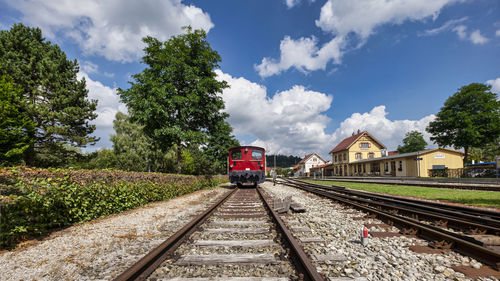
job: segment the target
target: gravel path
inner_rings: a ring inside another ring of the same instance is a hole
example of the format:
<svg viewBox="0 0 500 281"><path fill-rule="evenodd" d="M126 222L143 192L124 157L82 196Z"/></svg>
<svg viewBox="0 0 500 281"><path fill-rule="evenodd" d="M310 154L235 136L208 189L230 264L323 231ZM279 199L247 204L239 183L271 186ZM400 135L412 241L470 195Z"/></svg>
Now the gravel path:
<svg viewBox="0 0 500 281"><path fill-rule="evenodd" d="M197 214L202 212L220 195L229 190L224 188L217 188L212 190L204 190L167 201L155 203L119 214L70 227L52 234L42 241L30 241L12 251L5 251L0 253L0 280L109 280L115 277L186 224Z"/></svg>
<svg viewBox="0 0 500 281"><path fill-rule="evenodd" d="M320 237L324 239L325 243L302 243L303 247L308 254L328 254L343 255L347 257L346 261L336 262L316 263L317 270L329 278L342 277L349 277L360 280L472 280L450 268L455 265L468 265L479 267L480 263L470 258L454 252L449 252L441 254L416 254L407 248L412 245L427 245L426 241L416 238L401 237L389 238L370 238L367 246L363 246L359 243L361 227L366 223L383 223L375 219L365 220L353 220L352 217L364 216L361 212L353 210L346 212L345 207L326 199L283 185L266 182L261 185L269 194L281 198L292 196L293 200L304 205L308 211L304 213L294 214L284 217L288 227L299 226L311 228L312 232L295 233L296 237ZM481 278L478 280L498 280L489 278ZM399 231L394 228L388 231Z"/></svg>

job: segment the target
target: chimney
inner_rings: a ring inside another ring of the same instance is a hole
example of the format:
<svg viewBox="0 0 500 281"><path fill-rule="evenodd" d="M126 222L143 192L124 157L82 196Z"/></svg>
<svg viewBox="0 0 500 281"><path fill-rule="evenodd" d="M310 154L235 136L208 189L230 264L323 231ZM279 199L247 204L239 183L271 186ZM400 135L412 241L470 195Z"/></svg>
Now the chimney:
<svg viewBox="0 0 500 281"><path fill-rule="evenodd" d="M361 133L360 132L359 128L357 131L357 134Z"/></svg>

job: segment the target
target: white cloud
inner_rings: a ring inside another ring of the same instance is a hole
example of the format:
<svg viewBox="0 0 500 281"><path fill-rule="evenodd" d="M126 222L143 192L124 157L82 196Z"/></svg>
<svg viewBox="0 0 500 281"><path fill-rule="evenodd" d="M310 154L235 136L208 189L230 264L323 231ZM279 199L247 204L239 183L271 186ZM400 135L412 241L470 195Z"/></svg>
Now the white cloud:
<svg viewBox="0 0 500 281"><path fill-rule="evenodd" d="M393 150L397 149L397 146L402 144L402 140L407 132L416 130L422 133L429 146L427 147L436 147L430 140L430 135L425 130L428 124L435 119L435 115L429 115L424 117L419 120L396 120L392 121L387 118L387 114L385 106L381 105L373 108L370 112L360 113L354 113L340 124L339 128L334 133L334 138L337 143L343 139L352 135L352 132L357 132L358 129L362 131L367 131L384 144L389 150Z"/></svg>
<svg viewBox="0 0 500 281"><path fill-rule="evenodd" d="M182 26L190 25L195 29L203 29L208 32L214 26L209 15L193 5L188 6L181 3L181 0L152 0L148 1L120 0L101 1L97 0L82 1L62 0L45 1L39 0L7 0L8 4L22 13L22 22L41 27L45 35L52 39L56 38L55 34L59 32L75 40L86 54L94 54L101 55L109 60L127 62L136 60L142 56L143 43L141 39L148 35L155 37L161 40L167 40L170 36L180 34Z"/></svg>
<svg viewBox="0 0 500 281"><path fill-rule="evenodd" d="M95 64L89 61L82 61L80 65L82 72L89 74L97 73L98 71L98 65Z"/></svg>
<svg viewBox="0 0 500 281"><path fill-rule="evenodd" d="M486 43L490 40L482 35L481 36L480 30L476 30L472 32L468 35L466 29L467 31L467 27L464 25L459 25L452 29L453 31L457 33L457 34L461 40L467 40L473 43L474 44L484 44Z"/></svg>
<svg viewBox="0 0 500 281"><path fill-rule="evenodd" d="M285 0L285 2L287 6L289 9L294 7L295 6L300 3L300 0Z"/></svg>
<svg viewBox="0 0 500 281"><path fill-rule="evenodd" d="M430 115L418 120L389 120L386 116L385 106L378 106L366 113L355 113L341 123L340 127L331 134L325 131L330 119L324 112L330 109L333 97L327 94L309 90L297 85L288 90L276 93L272 98L267 95L267 89L263 86L241 77L236 78L217 70L217 77L228 82L230 88L225 89L222 94L226 107L225 111L230 114L228 121L233 128L236 135L250 135L258 139L251 144L264 147L271 153L302 155L315 152L329 159L328 152L344 138L351 136L352 132L359 130L366 130L373 134L390 149L396 149L408 131L417 130L423 133L430 146L429 136L425 131L425 127L434 119L434 115Z"/></svg>
<svg viewBox="0 0 500 281"><path fill-rule="evenodd" d="M295 40L287 36L281 41L280 48L281 53L279 61L271 58L263 58L261 64L254 66L262 78L274 75L293 67L303 72L325 69L326 64L333 60L334 63L339 64L342 56L350 44L355 43L356 47L362 46L377 27L387 23L400 24L406 21L420 21L429 18L436 19L441 9L446 5L457 0L395 0L391 1L381 0L364 0L360 1L344 0L328 0L322 7L319 19L315 21L316 25L324 31L329 32L334 38L320 48L316 46L318 42L314 37ZM300 52L300 56L295 54Z"/></svg>
<svg viewBox="0 0 500 281"><path fill-rule="evenodd" d="M331 95L309 90L301 86L294 86L288 90L276 93L272 98L267 96L267 89L263 86L243 78L236 78L217 70L218 79L222 79L228 82L231 87L224 90L222 96L225 102L226 107L225 111L230 114L228 121L232 126L236 135L252 135L258 139L252 144L264 146L271 153L294 154L299 155L319 150L323 146L330 144L331 136L324 132L329 119L323 112L329 109L333 98Z"/></svg>
<svg viewBox="0 0 500 281"><path fill-rule="evenodd" d="M316 25L322 29L336 35L344 36L352 32L365 39L373 33L375 28L386 23L400 24L407 20L416 21L425 19L429 17L436 19L441 9L447 4L454 2L454 0L395 0L391 1L379 0L364 0L360 1L342 0L330 0L322 7L319 20L316 20Z"/></svg>
<svg viewBox="0 0 500 281"><path fill-rule="evenodd" d="M495 78L497 79L494 79L486 81L486 84L492 85L491 92L497 93L496 94L500 95L500 78Z"/></svg>
<svg viewBox="0 0 500 281"><path fill-rule="evenodd" d="M120 99L116 92L116 88L112 88L104 85L101 82L93 80L89 77L87 73L80 71L77 76L80 81L84 77L86 81L86 87L89 92L88 95L88 99L98 100L98 105L96 111L98 117L90 123L97 125L98 128L108 128L112 134L113 129L113 122L115 115L118 111L127 112L126 106L120 102Z"/></svg>
<svg viewBox="0 0 500 281"><path fill-rule="evenodd" d="M497 31L496 29L495 36L500 37L500 29L498 30Z"/></svg>
<svg viewBox="0 0 500 281"><path fill-rule="evenodd" d="M292 67L304 73L314 70L322 69L325 70L327 63L332 60L339 65L342 53L341 49L344 45L343 37L339 37L335 38L323 46L319 49L316 47L317 43L317 39L313 36L310 38L301 38L297 40L294 40L287 36L282 40L280 45L281 57L279 61L277 61L271 58L263 58L263 59L260 65L256 65L255 68L261 77L268 77L279 73Z"/></svg>
<svg viewBox="0 0 500 281"><path fill-rule="evenodd" d="M467 27L464 25L460 25L453 28L454 33L455 32L456 32L460 39L465 40L467 38L467 34L466 31Z"/></svg>
<svg viewBox="0 0 500 281"><path fill-rule="evenodd" d="M484 44L490 40L482 35L481 34L479 30L474 30L470 35L470 41L475 44Z"/></svg>
<svg viewBox="0 0 500 281"><path fill-rule="evenodd" d="M290 9L296 6L302 2L302 0L285 0L285 3L288 9ZM315 0L309 0L310 3L315 2Z"/></svg>
<svg viewBox="0 0 500 281"><path fill-rule="evenodd" d="M458 24L463 22L467 20L469 18L467 17L463 17L459 19L450 20L446 22L441 26L437 28L426 30L418 35L422 36L433 36L438 34L442 32L450 30L450 29Z"/></svg>

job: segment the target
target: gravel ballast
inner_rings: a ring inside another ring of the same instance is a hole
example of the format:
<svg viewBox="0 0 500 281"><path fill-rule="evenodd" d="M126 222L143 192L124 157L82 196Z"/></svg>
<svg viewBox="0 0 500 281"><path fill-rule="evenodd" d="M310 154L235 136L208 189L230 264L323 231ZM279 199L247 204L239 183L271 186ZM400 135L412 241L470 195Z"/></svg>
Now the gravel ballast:
<svg viewBox="0 0 500 281"><path fill-rule="evenodd" d="M14 250L0 252L0 280L110 280L114 278L148 252L165 240L206 209L221 195L229 191L224 188L216 188L212 190L203 190L164 202L155 203L119 214L72 226L64 230L53 233L41 241L29 241Z"/></svg>
<svg viewBox="0 0 500 281"><path fill-rule="evenodd" d="M280 198L292 196L293 200L305 206L307 211L303 213L292 214L283 218L289 228L298 226L310 228L311 232L297 232L293 234L298 238L313 237L321 237L325 242L307 243L300 243L308 255L319 254L342 255L346 257L346 261L330 262L314 262L317 270L329 278L347 277L352 280L467 280L471 280L459 272L454 271L450 266L461 265L478 267L482 264L473 259L452 251L441 254L418 254L411 251L408 247L412 245L427 245L427 241L417 238L412 238L404 236L389 238L370 238L367 246L362 246L360 242L361 229L365 223L383 223L375 219L354 220L351 218L365 216L362 212L351 209L324 198L284 185L266 182L260 185L271 195ZM396 228L392 228L385 231L399 232ZM498 280L490 278L481 278L478 280ZM376 228L372 231L384 231Z"/></svg>

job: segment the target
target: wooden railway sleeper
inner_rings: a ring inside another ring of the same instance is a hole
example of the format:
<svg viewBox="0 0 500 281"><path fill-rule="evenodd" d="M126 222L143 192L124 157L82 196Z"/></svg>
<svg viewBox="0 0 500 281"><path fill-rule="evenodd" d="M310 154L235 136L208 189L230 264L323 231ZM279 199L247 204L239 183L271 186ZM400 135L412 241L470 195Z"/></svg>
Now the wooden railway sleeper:
<svg viewBox="0 0 500 281"><path fill-rule="evenodd" d="M403 228L401 231L401 232L403 235L412 236L416 236L418 233L418 229L412 228Z"/></svg>
<svg viewBox="0 0 500 281"><path fill-rule="evenodd" d="M478 228L471 228L471 230L470 228L468 232L467 230L467 234L476 235L485 235L487 232L487 230Z"/></svg>
<svg viewBox="0 0 500 281"><path fill-rule="evenodd" d="M439 221L434 221L433 224L434 226L441 227L447 227L448 221L446 220L437 220Z"/></svg>
<svg viewBox="0 0 500 281"><path fill-rule="evenodd" d="M454 246L454 242L448 242L444 240L439 240L441 241L433 241L429 243L429 247L437 249L450 249Z"/></svg>
<svg viewBox="0 0 500 281"><path fill-rule="evenodd" d="M388 212L394 215L397 215L399 211L400 210L394 209L390 209L392 210L388 210Z"/></svg>

